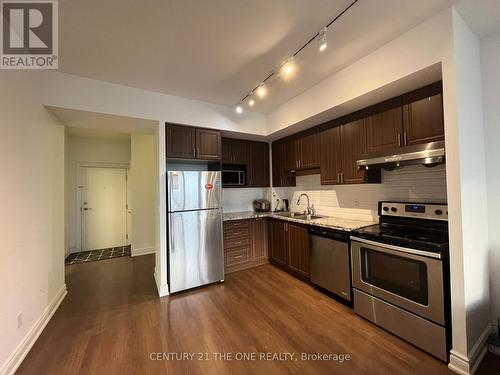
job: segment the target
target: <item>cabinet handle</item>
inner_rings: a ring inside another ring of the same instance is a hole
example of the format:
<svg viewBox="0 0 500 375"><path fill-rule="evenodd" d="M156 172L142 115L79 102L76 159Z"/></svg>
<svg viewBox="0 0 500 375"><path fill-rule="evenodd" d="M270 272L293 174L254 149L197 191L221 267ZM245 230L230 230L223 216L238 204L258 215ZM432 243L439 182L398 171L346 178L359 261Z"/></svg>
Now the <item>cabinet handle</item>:
<svg viewBox="0 0 500 375"><path fill-rule="evenodd" d="M238 245L242 243L242 241L237 241L232 244L237 245Z"/></svg>
<svg viewBox="0 0 500 375"><path fill-rule="evenodd" d="M341 176L341 183L344 183L344 175L342 171Z"/></svg>
<svg viewBox="0 0 500 375"><path fill-rule="evenodd" d="M193 148L193 157L196 157L196 148Z"/></svg>
<svg viewBox="0 0 500 375"><path fill-rule="evenodd" d="M239 255L237 256L233 257L236 259L243 258L243 255Z"/></svg>
<svg viewBox="0 0 500 375"><path fill-rule="evenodd" d="M401 147L401 135L399 132L397 136L398 142L398 146Z"/></svg>
<svg viewBox="0 0 500 375"><path fill-rule="evenodd" d="M340 183L340 173L337 173L337 183Z"/></svg>
<svg viewBox="0 0 500 375"><path fill-rule="evenodd" d="M404 141L404 145L406 146L408 145L407 138L407 134L405 131L403 134Z"/></svg>
<svg viewBox="0 0 500 375"><path fill-rule="evenodd" d="M301 162L302 161L298 160L298 165L300 169L301 167Z"/></svg>

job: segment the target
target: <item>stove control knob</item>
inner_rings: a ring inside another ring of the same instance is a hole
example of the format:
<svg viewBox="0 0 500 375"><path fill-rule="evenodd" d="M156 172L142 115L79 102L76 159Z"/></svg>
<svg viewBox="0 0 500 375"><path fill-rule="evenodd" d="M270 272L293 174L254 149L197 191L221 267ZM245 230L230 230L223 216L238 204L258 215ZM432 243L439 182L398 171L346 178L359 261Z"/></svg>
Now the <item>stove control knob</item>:
<svg viewBox="0 0 500 375"><path fill-rule="evenodd" d="M397 212L397 208L395 207L391 207L391 211L393 212Z"/></svg>
<svg viewBox="0 0 500 375"><path fill-rule="evenodd" d="M436 211L435 209L435 214L438 215L442 215L443 213L443 211L439 209L437 209Z"/></svg>
<svg viewBox="0 0 500 375"><path fill-rule="evenodd" d="M383 209L385 212L389 211L389 207L385 206L384 205Z"/></svg>

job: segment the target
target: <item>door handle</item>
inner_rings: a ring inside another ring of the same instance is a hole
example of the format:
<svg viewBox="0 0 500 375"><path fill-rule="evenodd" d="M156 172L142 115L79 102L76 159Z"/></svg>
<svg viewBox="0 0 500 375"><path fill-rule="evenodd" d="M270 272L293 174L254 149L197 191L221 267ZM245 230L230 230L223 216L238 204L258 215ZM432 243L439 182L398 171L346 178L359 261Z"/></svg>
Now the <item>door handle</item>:
<svg viewBox="0 0 500 375"><path fill-rule="evenodd" d="M82 209L85 211L93 210L91 209L93 208L86 207Z"/></svg>

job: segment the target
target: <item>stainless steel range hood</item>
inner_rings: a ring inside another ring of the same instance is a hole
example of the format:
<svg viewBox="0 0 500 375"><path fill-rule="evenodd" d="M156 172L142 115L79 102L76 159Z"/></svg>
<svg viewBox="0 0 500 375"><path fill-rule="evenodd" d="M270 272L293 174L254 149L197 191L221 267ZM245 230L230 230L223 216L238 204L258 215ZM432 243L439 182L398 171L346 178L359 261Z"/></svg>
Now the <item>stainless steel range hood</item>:
<svg viewBox="0 0 500 375"><path fill-rule="evenodd" d="M432 166L446 162L445 161L445 145L444 141L437 141L424 144L402 147L363 155L357 162L358 169L378 169L376 168L393 169L408 165L419 165Z"/></svg>

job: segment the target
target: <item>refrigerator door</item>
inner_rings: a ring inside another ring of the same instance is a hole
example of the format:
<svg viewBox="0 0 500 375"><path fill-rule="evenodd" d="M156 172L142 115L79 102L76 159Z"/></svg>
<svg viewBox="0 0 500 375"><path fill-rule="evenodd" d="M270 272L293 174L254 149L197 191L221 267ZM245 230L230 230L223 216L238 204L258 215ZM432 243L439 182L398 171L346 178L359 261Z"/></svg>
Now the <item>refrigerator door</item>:
<svg viewBox="0 0 500 375"><path fill-rule="evenodd" d="M220 208L221 206L221 171L169 171L167 176L168 180L168 200L169 204L168 208L168 212L186 211L190 210Z"/></svg>
<svg viewBox="0 0 500 375"><path fill-rule="evenodd" d="M224 276L224 261L222 235L222 209L217 209L204 210L169 213L169 288L172 293L223 280Z"/></svg>

